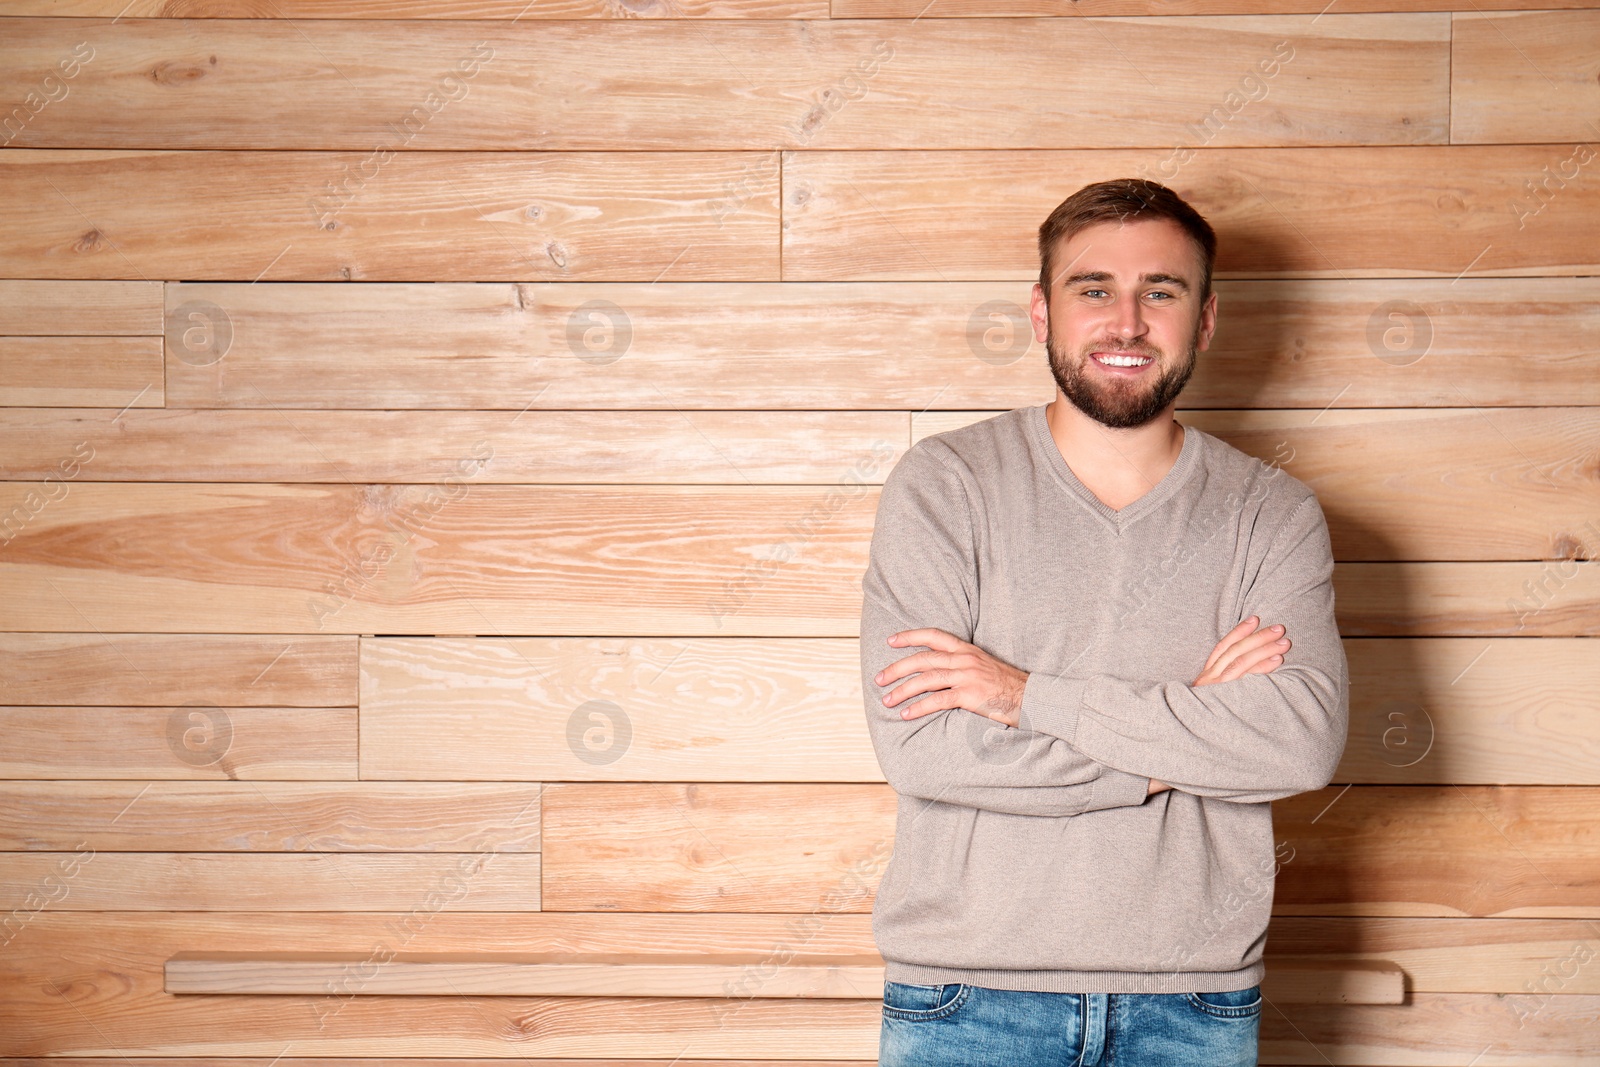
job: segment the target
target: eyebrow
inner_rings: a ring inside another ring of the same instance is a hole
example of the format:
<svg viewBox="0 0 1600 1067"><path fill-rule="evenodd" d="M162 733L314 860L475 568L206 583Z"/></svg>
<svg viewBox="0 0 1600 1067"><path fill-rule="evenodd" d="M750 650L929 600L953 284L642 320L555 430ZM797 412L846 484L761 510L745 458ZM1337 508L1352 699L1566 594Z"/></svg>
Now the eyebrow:
<svg viewBox="0 0 1600 1067"><path fill-rule="evenodd" d="M1110 272L1100 271L1087 271L1073 274L1063 278L1061 285L1065 288L1087 282L1103 283L1113 280ZM1166 273L1157 272L1143 274L1140 279L1141 283L1152 283L1169 285L1187 292L1190 290L1190 286L1182 277Z"/></svg>

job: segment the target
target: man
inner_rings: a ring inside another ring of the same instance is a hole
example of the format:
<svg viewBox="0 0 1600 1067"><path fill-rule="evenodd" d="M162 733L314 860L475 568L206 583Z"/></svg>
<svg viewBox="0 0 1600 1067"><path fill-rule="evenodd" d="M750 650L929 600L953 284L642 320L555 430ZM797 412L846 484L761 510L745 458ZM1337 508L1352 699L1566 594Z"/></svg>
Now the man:
<svg viewBox="0 0 1600 1067"><path fill-rule="evenodd" d="M1041 271L1031 315L1059 392L1054 400L923 439L909 449L884 483L863 586L861 665L870 735L887 781L900 794L894 852L876 897L872 930L886 965L880 1057L883 1067L1043 1064L1224 1067L1256 1063L1264 948L1276 868L1269 801L1327 786L1345 747L1348 669L1334 618L1331 547L1321 506L1303 482L1173 418L1175 401L1216 328L1215 235L1203 218L1167 187L1139 179L1090 184L1060 204L1039 229Z"/></svg>

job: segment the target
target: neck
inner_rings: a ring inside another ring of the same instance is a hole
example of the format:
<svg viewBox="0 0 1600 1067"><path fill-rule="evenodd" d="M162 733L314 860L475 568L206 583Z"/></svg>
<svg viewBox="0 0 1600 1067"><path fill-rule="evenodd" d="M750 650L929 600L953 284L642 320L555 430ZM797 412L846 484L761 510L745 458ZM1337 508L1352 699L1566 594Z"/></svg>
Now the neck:
<svg viewBox="0 0 1600 1067"><path fill-rule="evenodd" d="M1181 451L1185 430L1174 418L1172 405L1165 409L1154 419L1140 426L1123 429L1109 427L1086 416L1057 392L1056 399L1046 406L1047 422L1056 445L1074 472L1096 480L1141 481L1152 485L1172 467Z"/></svg>

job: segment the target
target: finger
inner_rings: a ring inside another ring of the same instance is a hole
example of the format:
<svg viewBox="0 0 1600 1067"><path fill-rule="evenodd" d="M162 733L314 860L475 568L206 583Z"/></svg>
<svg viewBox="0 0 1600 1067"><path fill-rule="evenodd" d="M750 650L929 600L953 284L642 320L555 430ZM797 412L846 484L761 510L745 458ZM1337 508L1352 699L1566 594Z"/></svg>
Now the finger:
<svg viewBox="0 0 1600 1067"><path fill-rule="evenodd" d="M883 698L886 706L894 707L914 695L948 689L951 685L950 672L940 669L931 668L920 672L893 689Z"/></svg>
<svg viewBox="0 0 1600 1067"><path fill-rule="evenodd" d="M1232 661L1223 671L1223 680L1230 680L1251 672L1262 673L1269 673L1282 663L1283 655L1287 650L1288 644L1281 644L1275 641L1248 649ZM1263 670L1254 670L1258 667Z"/></svg>
<svg viewBox="0 0 1600 1067"><path fill-rule="evenodd" d="M1263 647L1273 645L1282 635L1271 627L1264 627L1236 641L1232 647L1225 651L1219 662L1225 667L1232 657Z"/></svg>
<svg viewBox="0 0 1600 1067"><path fill-rule="evenodd" d="M905 645L923 645L938 651L953 652L968 647L966 642L943 630L929 627L903 631L890 636L889 644L898 647Z"/></svg>
<svg viewBox="0 0 1600 1067"><path fill-rule="evenodd" d="M933 653L925 651L911 654L890 664L875 676L875 683L881 686L889 685L898 679L925 669L928 664L928 659Z"/></svg>
<svg viewBox="0 0 1600 1067"><path fill-rule="evenodd" d="M930 694L899 710L901 717L908 720L921 717L941 711L954 709L962 706L951 690L941 690Z"/></svg>
<svg viewBox="0 0 1600 1067"><path fill-rule="evenodd" d="M1222 655L1233 643L1251 632L1258 621L1257 616L1249 616L1226 634L1213 649L1205 664L1204 670L1210 670Z"/></svg>

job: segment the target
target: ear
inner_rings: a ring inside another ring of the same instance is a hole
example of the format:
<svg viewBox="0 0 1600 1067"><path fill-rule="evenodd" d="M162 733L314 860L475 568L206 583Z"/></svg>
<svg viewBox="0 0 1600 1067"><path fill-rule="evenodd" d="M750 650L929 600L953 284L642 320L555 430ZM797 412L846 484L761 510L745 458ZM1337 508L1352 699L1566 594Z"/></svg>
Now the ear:
<svg viewBox="0 0 1600 1067"><path fill-rule="evenodd" d="M1030 317L1033 324L1035 340L1041 344L1045 343L1048 335L1049 314L1044 292L1040 284L1036 282L1033 286L1030 307Z"/></svg>
<svg viewBox="0 0 1600 1067"><path fill-rule="evenodd" d="M1196 346L1199 351L1207 350L1215 331L1217 315L1218 295L1213 288L1202 307L1198 336Z"/></svg>

